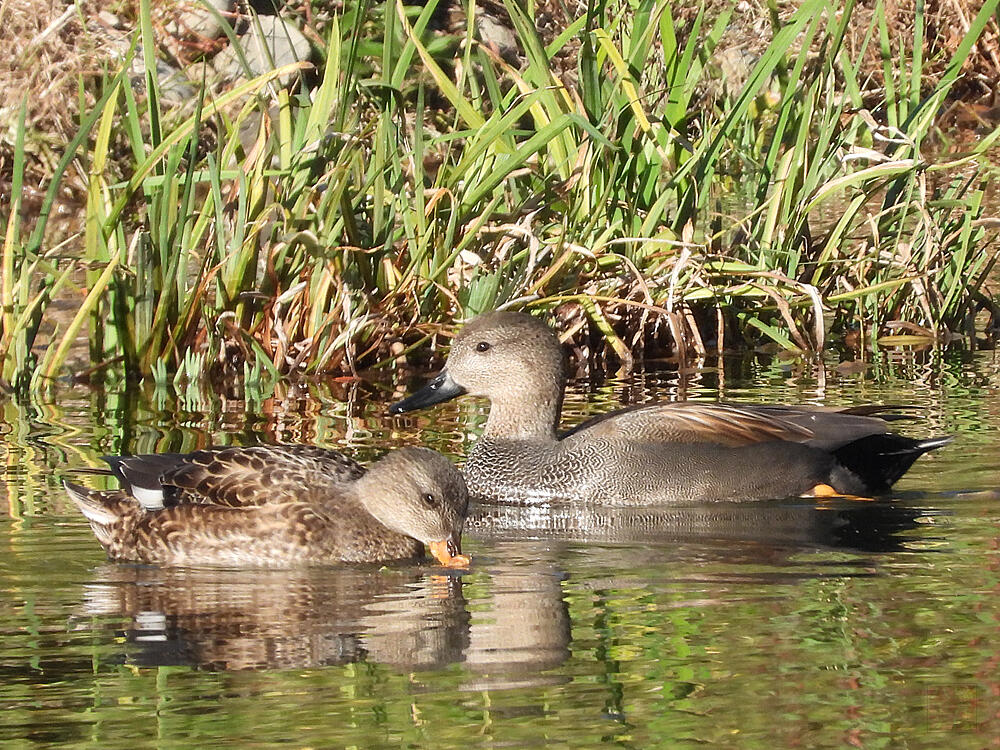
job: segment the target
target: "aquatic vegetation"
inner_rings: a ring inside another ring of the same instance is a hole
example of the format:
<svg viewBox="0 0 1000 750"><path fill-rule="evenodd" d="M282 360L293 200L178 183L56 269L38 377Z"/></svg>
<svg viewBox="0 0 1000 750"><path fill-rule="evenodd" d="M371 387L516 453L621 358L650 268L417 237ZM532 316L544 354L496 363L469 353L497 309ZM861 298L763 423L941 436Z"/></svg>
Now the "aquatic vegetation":
<svg viewBox="0 0 1000 750"><path fill-rule="evenodd" d="M217 93L207 84L183 112L162 107L156 70L154 25L148 0L140 4L139 33L119 72L105 76L97 103L83 118L29 237L18 220L19 169L3 247L3 379L19 387L37 386L65 371L72 344L86 333L93 375L156 379L272 380L290 373L352 373L418 352L458 320L512 301L558 310L576 335L591 328L609 360L628 368L635 353L663 348L679 357L768 339L787 349L821 350L832 336L859 332L867 343L976 341L996 309L984 286L994 263L998 222L984 213L984 155L1000 135L995 129L960 153L930 147L936 120L974 44L996 12L998 0L984 3L943 72L933 80L924 78L923 15L917 15L912 43L892 45L885 9L877 6L861 50L849 50L844 37L853 6L807 0L785 19L775 15L772 41L739 85L706 97L705 87L720 74L712 56L730 16L698 13L683 24L668 3L646 0L628 8L593 0L584 14L546 46L529 15L513 1L504 4L526 64L515 68L489 45L475 42L473 22L453 55L428 30L437 2L414 8L391 2L350 5L327 25L320 63L287 65ZM46 247L45 222L61 176L76 159L89 176L82 252ZM58 295L78 297L79 309L40 351L36 334ZM885 63L879 91L867 86L859 61L876 49ZM138 96L127 75L135 54L145 68L145 96ZM571 47L578 62L575 75L560 75L553 61ZM278 84L297 74L297 89Z"/></svg>

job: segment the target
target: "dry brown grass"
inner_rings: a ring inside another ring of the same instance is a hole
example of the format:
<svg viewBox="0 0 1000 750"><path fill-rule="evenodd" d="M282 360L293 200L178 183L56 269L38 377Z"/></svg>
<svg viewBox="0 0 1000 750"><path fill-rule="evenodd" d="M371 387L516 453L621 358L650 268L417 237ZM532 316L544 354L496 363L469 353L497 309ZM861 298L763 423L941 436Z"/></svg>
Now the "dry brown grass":
<svg viewBox="0 0 1000 750"><path fill-rule="evenodd" d="M935 84L956 51L972 20L983 6L983 0L925 0L924 83L929 88ZM960 81L953 88L952 97L970 103L998 104L996 80L1000 79L1000 28L996 18L987 27L965 63ZM767 48L772 38L772 25L766 0L740 0L718 50L740 50L752 62ZM896 61L902 55L911 56L917 0L883 0L892 50ZM866 36L872 23L878 0L859 0L853 12L846 38L850 59L858 59ZM863 57L863 71L869 79L868 92L876 99L882 91L883 65L877 33ZM778 15L783 19L789 18L801 4L798 0L778 4ZM697 12L699 4L691 3L675 10L677 17L692 21ZM731 0L707 0L710 18L730 5Z"/></svg>
<svg viewBox="0 0 1000 750"><path fill-rule="evenodd" d="M133 32L134 5L126 0L110 3L99 0L80 0L68 6L64 0L0 0L0 91L5 92L0 98L0 199L7 195L10 178L13 132L22 95L27 95L29 133L27 186L38 186L50 173L77 128L81 80L85 108L94 102L94 87L87 84L105 69L114 68L126 39ZM928 22L925 47L927 83L932 85L935 72L941 73L983 0L927 0L926 15ZM988 102L987 107L1000 104L995 83L1000 77L1000 31L995 20L990 24L969 60L954 93L967 102ZM754 55L771 41L767 7L763 0L743 0L734 15L720 49L732 46ZM541 0L537 21L547 38L570 21L571 16L581 11L580 4ZM915 0L886 0L894 46L912 38ZM851 23L856 33L851 36L860 44L876 1L861 0ZM867 57L873 91L881 86L882 65L876 44L872 46ZM154 4L155 15L176 11L177 0L160 0ZM795 1L779 5L782 13L791 12L797 5ZM710 0L709 5L721 7L730 0ZM690 15L681 7L674 11L680 19ZM575 59L564 64L575 71ZM699 4L692 2L690 7L694 13Z"/></svg>
<svg viewBox="0 0 1000 750"><path fill-rule="evenodd" d="M117 5L93 0L81 0L68 6L63 0L0 0L0 88L5 93L0 98L0 191L9 184L13 133L22 99L27 101L29 176L28 185L36 184L49 174L77 127L80 83L82 79L85 106L93 103L92 87L86 85L105 68L114 65L113 56L119 47L114 42L125 34L108 23Z"/></svg>
<svg viewBox="0 0 1000 750"><path fill-rule="evenodd" d="M969 24L983 6L982 0L927 0L924 11L926 22L924 50L925 86L933 85L944 71L969 28ZM994 98L996 90L996 81L1000 75L1000 31L995 17L982 35L964 65L961 78L953 89L952 97L970 102ZM885 0L887 18L891 19L890 40L894 53L899 55L901 47L912 45L916 0ZM875 0L862 0L852 19L853 34L848 38L859 48L876 6ZM877 43L871 46L866 57L866 66L874 81L880 84L882 76L882 63Z"/></svg>

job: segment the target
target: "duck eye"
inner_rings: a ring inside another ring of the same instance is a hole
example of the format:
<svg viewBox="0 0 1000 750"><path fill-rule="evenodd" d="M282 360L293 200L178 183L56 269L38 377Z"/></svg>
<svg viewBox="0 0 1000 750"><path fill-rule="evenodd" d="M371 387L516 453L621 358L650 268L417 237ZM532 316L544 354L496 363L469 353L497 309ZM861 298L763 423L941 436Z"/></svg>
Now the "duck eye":
<svg viewBox="0 0 1000 750"><path fill-rule="evenodd" d="M491 344L485 341L477 342L476 349L478 352L485 352L491 348Z"/></svg>
<svg viewBox="0 0 1000 750"><path fill-rule="evenodd" d="M424 493L421 498L424 503L427 507L434 508L437 504L437 500L433 494L429 493Z"/></svg>

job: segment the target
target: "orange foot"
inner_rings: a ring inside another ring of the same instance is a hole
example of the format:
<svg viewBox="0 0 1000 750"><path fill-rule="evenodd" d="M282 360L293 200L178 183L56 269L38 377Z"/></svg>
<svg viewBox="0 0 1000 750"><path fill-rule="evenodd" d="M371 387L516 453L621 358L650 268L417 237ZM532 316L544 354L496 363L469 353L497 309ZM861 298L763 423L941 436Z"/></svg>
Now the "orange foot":
<svg viewBox="0 0 1000 750"><path fill-rule="evenodd" d="M821 483L814 486L811 492L804 495L805 497L828 498L836 497L860 501L874 501L874 498L840 493L829 484Z"/></svg>

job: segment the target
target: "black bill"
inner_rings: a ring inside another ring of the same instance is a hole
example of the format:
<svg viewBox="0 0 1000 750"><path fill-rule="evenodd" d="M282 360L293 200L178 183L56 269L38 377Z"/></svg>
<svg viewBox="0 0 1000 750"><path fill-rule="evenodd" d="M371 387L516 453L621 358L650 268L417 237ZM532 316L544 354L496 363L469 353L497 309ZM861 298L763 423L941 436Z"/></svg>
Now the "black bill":
<svg viewBox="0 0 1000 750"><path fill-rule="evenodd" d="M466 392L464 388L453 381L446 370L442 370L439 374L422 388L404 399L391 405L389 409L390 414L398 414L419 409L449 400Z"/></svg>

